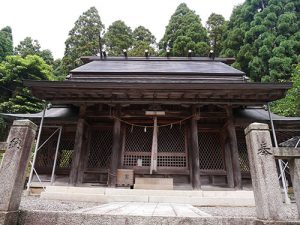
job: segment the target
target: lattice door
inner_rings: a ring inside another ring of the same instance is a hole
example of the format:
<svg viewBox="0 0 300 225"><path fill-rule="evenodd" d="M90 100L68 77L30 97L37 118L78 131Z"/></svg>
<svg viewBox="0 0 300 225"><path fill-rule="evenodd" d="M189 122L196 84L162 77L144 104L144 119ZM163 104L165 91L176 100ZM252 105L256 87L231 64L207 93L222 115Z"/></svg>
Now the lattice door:
<svg viewBox="0 0 300 225"><path fill-rule="evenodd" d="M188 165L187 160L187 150L185 146L185 138L183 126L175 125L172 128L168 127L162 127L158 129L158 169L179 168L187 168ZM151 163L151 155L152 141L153 129L148 129L146 130L142 127L134 127L126 126L126 134L123 153L124 155L123 160L123 164L124 168L131 168L138 165L140 163L139 167L145 168L149 168Z"/></svg>
<svg viewBox="0 0 300 225"><path fill-rule="evenodd" d="M90 143L89 155L88 160L88 164L87 168L90 169L105 169L109 168L111 159L113 138L112 129L92 129Z"/></svg>
<svg viewBox="0 0 300 225"><path fill-rule="evenodd" d="M218 131L200 131L198 134L199 151L199 155L200 169L203 170L220 170L224 171L225 169L225 165L224 161L223 150L220 139L220 132Z"/></svg>
<svg viewBox="0 0 300 225"><path fill-rule="evenodd" d="M187 150L185 144L185 134L183 126L178 125L174 125L171 127L163 127L159 128L158 133L158 168L187 168L188 163L187 160Z"/></svg>
<svg viewBox="0 0 300 225"><path fill-rule="evenodd" d="M145 168L149 168L151 163L151 155L152 141L153 129L145 129L141 127L136 127L126 126L125 139L123 154L124 154L123 160L123 164L124 168L131 168L138 165L138 161L141 165L140 166Z"/></svg>

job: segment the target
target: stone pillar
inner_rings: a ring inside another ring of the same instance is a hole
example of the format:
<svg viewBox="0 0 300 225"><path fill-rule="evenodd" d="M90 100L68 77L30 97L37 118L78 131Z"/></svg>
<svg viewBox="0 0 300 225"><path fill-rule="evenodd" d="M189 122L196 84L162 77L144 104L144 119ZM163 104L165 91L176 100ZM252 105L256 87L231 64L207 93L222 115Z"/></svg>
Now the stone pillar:
<svg viewBox="0 0 300 225"><path fill-rule="evenodd" d="M294 158L289 161L289 167L292 180L293 186L294 194L296 201L296 203L298 211L298 218L300 218L300 158Z"/></svg>
<svg viewBox="0 0 300 225"><path fill-rule="evenodd" d="M0 225L12 225L17 223L18 211L20 203L25 180L25 172L28 162L32 146L35 136L37 128L35 124L28 120L18 120L14 121L9 134L7 141L7 147L0 169Z"/></svg>
<svg viewBox="0 0 300 225"><path fill-rule="evenodd" d="M272 148L272 144L268 125L259 123L252 123L245 129L247 148L249 160L252 183L255 198L257 218L263 220L279 220L285 217L284 216L282 198L280 191L280 187L276 168L275 159L273 155Z"/></svg>

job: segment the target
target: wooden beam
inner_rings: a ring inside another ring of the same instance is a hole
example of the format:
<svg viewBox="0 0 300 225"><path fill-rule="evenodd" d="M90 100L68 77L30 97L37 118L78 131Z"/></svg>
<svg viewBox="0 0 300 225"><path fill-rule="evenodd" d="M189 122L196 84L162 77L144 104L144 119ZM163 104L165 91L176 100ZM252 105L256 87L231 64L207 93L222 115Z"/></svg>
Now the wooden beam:
<svg viewBox="0 0 300 225"><path fill-rule="evenodd" d="M242 187L242 179L240 166L240 162L238 149L236 133L233 121L232 107L230 106L229 106L225 108L228 116L227 127L228 135L229 139L229 143L231 152L232 163L234 180L234 184L236 188L241 189Z"/></svg>
<svg viewBox="0 0 300 225"><path fill-rule="evenodd" d="M157 137L158 135L157 118L158 117L154 117L154 122L153 135L152 142L151 155L151 159L150 174L158 172L157 171L157 159L158 143Z"/></svg>
<svg viewBox="0 0 300 225"><path fill-rule="evenodd" d="M84 179L84 173L87 167L88 161L91 141L90 134L91 134L90 127L86 122L83 136L83 143L80 156L80 160L78 166L78 177L76 183L77 184L82 184Z"/></svg>
<svg viewBox="0 0 300 225"><path fill-rule="evenodd" d="M113 134L113 143L112 148L111 163L110 165L108 185L111 187L115 187L116 185L116 176L119 163L120 159L121 151L121 123L119 119L114 119Z"/></svg>
<svg viewBox="0 0 300 225"><path fill-rule="evenodd" d="M226 136L226 132L223 128L221 131L221 142L224 149L225 164L226 168L227 182L229 188L233 188L234 186L234 177L233 172L232 161L230 147L228 141L227 134Z"/></svg>
<svg viewBox="0 0 300 225"><path fill-rule="evenodd" d="M200 172L199 155L198 135L198 127L196 118L192 117L190 123L190 136L191 148L192 160L192 164L193 168L192 169L193 173L192 180L193 189L199 190L200 188L201 190ZM192 110L193 114L196 114L196 109L194 106Z"/></svg>
<svg viewBox="0 0 300 225"><path fill-rule="evenodd" d="M70 173L69 184L75 186L77 182L78 176L79 167L80 161L81 152L83 147L84 128L85 120L82 118L81 117L78 121L77 126L75 138L74 149L73 153L71 169Z"/></svg>

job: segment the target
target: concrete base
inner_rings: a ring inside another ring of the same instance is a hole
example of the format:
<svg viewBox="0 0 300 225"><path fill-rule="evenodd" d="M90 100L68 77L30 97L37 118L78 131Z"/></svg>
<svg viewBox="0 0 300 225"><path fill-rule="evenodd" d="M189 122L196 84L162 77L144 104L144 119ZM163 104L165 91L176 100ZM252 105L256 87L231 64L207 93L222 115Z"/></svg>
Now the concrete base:
<svg viewBox="0 0 300 225"><path fill-rule="evenodd" d="M254 199L252 191L195 191L173 190L154 190L132 189L121 189L97 187L97 188L78 187L46 186L46 191L41 193L41 198L59 200L82 201L86 201L103 203L116 202L137 202L160 203L167 203L190 204L196 206L255 206Z"/></svg>
<svg viewBox="0 0 300 225"><path fill-rule="evenodd" d="M0 225L16 225L18 221L18 213L19 213L18 211L12 212L1 212L0 210Z"/></svg>

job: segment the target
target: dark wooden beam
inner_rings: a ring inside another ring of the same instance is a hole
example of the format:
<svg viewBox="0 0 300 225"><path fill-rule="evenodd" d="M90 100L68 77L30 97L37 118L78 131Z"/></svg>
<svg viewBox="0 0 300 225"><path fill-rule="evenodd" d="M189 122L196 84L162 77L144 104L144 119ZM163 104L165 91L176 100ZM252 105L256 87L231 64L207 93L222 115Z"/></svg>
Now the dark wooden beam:
<svg viewBox="0 0 300 225"><path fill-rule="evenodd" d="M239 155L237 141L236 133L233 121L232 107L230 106L229 106L225 108L228 116L227 127L228 134L229 140L229 144L230 146L232 163L234 180L234 184L236 188L241 189L242 187L242 179L241 172Z"/></svg>
<svg viewBox="0 0 300 225"><path fill-rule="evenodd" d="M110 168L109 173L109 181L108 185L111 187L115 187L116 185L116 179L117 171L120 159L121 153L121 140L122 142L121 133L121 124L120 120L116 119L114 119L113 134L113 139L112 152Z"/></svg>
<svg viewBox="0 0 300 225"><path fill-rule="evenodd" d="M78 120L77 125L75 138L74 149L72 158L72 162L69 180L69 184L70 184L74 186L77 184L79 171L81 162L80 163L81 157L84 153L85 149L85 139L84 141L85 133L84 135L85 130L86 122L84 118L85 117L86 107L87 106L83 105L79 107L81 108L79 113L80 117Z"/></svg>
<svg viewBox="0 0 300 225"><path fill-rule="evenodd" d="M192 117L190 121L190 142L192 159L192 172L193 170L192 181L193 189L199 190L200 188L201 190L200 171L199 154L198 135L198 127L196 118ZM192 113L195 114L196 114L196 109L194 106L192 109Z"/></svg>
<svg viewBox="0 0 300 225"><path fill-rule="evenodd" d="M224 150L225 164L226 168L227 182L229 188L234 188L234 178L232 162L230 147L228 141L227 134L225 129L222 129L221 132L221 142Z"/></svg>
<svg viewBox="0 0 300 225"><path fill-rule="evenodd" d="M85 120L82 118L81 117L78 121L77 126L75 138L74 149L73 153L71 169L70 173L69 184L73 186L75 186L77 182L78 176L79 167L80 161L81 152L83 148L83 144L84 142L83 138L84 136L84 132Z"/></svg>

